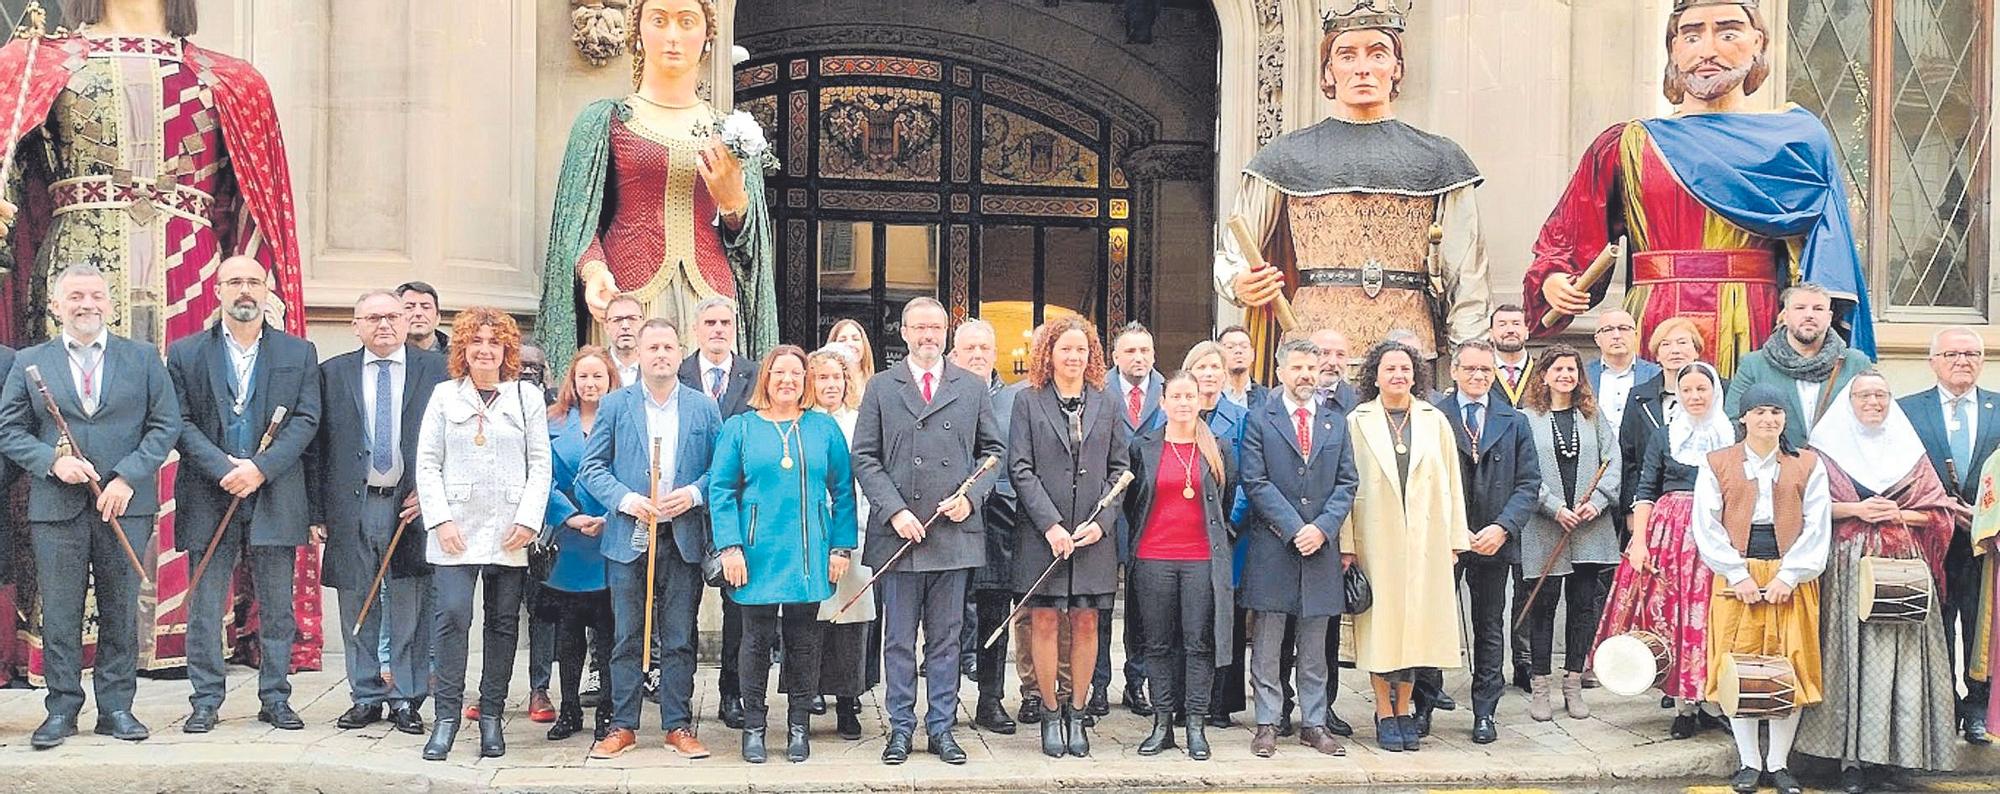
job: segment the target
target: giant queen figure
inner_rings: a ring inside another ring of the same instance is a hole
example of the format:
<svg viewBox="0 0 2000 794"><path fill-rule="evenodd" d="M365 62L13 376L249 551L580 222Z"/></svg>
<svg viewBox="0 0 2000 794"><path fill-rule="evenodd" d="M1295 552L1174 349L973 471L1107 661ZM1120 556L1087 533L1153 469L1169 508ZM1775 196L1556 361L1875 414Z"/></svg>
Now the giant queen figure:
<svg viewBox="0 0 2000 794"><path fill-rule="evenodd" d="M63 0L61 22L71 29L52 36L36 30L0 50L0 150L4 150L4 193L0 193L0 266L11 270L0 286L0 338L16 348L46 339L52 331L46 312L49 277L66 265L86 262L102 270L113 287L113 314L104 320L114 333L161 347L205 328L218 312L213 276L222 259L243 254L264 264L274 288L267 314L293 335L305 335L300 264L289 171L268 83L249 63L201 47L189 40L197 28L196 0ZM171 500L177 463L169 461L158 480L162 505L152 543L140 553L153 581L141 593L140 670L179 667L184 661L186 586L193 560L174 550ZM318 669L321 647L317 548L301 548L294 594L299 633L293 659L294 669ZM11 636L13 615L30 605L29 586L13 589L19 603L0 607L0 630ZM25 658L0 659L39 672L39 644L31 633Z"/></svg>

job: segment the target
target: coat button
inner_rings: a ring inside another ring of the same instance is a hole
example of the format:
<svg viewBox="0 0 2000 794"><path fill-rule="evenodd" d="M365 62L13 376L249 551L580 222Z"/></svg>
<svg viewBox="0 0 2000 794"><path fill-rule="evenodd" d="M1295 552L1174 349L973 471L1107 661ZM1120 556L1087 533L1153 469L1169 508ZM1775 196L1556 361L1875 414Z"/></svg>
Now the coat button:
<svg viewBox="0 0 2000 794"><path fill-rule="evenodd" d="M1087 474L1087 469L1079 468L1076 473L1079 475Z"/></svg>
<svg viewBox="0 0 2000 794"><path fill-rule="evenodd" d="M1298 469L1298 473L1300 476L1304 476L1308 470L1302 467Z"/></svg>
<svg viewBox="0 0 2000 794"><path fill-rule="evenodd" d="M948 459L941 461L940 465L944 468L949 469L952 465Z"/></svg>
<svg viewBox="0 0 2000 794"><path fill-rule="evenodd" d="M914 464L920 466L923 464L923 459L919 456L914 458Z"/></svg>
<svg viewBox="0 0 2000 794"><path fill-rule="evenodd" d="M924 429L924 423L920 421L915 424L916 430L920 430Z"/></svg>
<svg viewBox="0 0 2000 794"><path fill-rule="evenodd" d="M944 430L951 430L953 425L947 420L944 424Z"/></svg>
<svg viewBox="0 0 2000 794"><path fill-rule="evenodd" d="M360 496L363 492L359 490L356 490L352 492L354 496Z"/></svg>

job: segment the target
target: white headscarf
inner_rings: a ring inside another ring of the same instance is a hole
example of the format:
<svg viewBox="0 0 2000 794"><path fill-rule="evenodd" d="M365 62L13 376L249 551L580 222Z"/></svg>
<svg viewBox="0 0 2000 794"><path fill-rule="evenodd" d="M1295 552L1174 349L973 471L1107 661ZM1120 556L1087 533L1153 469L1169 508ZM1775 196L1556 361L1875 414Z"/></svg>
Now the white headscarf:
<svg viewBox="0 0 2000 794"><path fill-rule="evenodd" d="M1851 395L1853 380L1836 397L1810 435L1810 444L1813 449L1830 458L1856 483L1879 495L1909 475L1919 463L1925 463L1926 451L1913 425L1897 402L1891 398L1886 417L1880 426L1870 428L1863 423L1853 409Z"/></svg>
<svg viewBox="0 0 2000 794"><path fill-rule="evenodd" d="M1674 460L1686 466L1698 467L1709 452L1729 446L1736 442L1734 425L1726 416L1720 405L1721 387L1720 376L1714 368L1706 363L1697 362L1688 366L1697 369L1711 381L1712 397L1706 414L1698 417L1691 415L1685 408L1685 402L1678 406L1668 421L1669 453ZM1678 380L1677 373L1671 373L1667 376Z"/></svg>

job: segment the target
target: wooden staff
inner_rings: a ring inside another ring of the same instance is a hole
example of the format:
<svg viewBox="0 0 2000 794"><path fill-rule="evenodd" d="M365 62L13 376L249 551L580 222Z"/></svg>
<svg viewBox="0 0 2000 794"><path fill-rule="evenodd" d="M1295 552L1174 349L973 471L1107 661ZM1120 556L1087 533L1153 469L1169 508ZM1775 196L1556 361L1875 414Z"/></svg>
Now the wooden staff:
<svg viewBox="0 0 2000 794"><path fill-rule="evenodd" d="M59 458L65 454L86 460L85 455L76 442L60 409L46 385L37 365L27 365L24 372L39 393L58 430L57 452ZM123 529L119 517L114 515L108 520L128 561L143 582L150 582L151 578L141 563L135 550ZM87 479L86 482L93 496L101 500L103 493L102 487L97 479Z"/></svg>
<svg viewBox="0 0 2000 794"><path fill-rule="evenodd" d="M657 559L657 516L646 521L647 543L646 603L644 621L641 671L650 670L651 639L653 632L656 587L655 582ZM649 484L649 499L657 504L660 474L661 438L655 435L651 441Z"/></svg>
<svg viewBox="0 0 2000 794"><path fill-rule="evenodd" d="M1625 255L1628 239L1622 235L1619 239L1607 245L1572 285L1577 289L1587 293L1593 289ZM1567 315L1551 307L1541 318L1541 326L1552 327Z"/></svg>
<svg viewBox="0 0 2000 794"><path fill-rule="evenodd" d="M1026 592L1027 594L984 642L982 647L991 647L1012 624L1022 609L1027 606L1029 598L1042 586L1057 567L1068 558L1056 558ZM1122 473L1112 486L1096 504L1083 523L1088 524L1094 522L1099 514L1112 502L1117 499L1134 479L1134 475L1128 470Z"/></svg>
<svg viewBox="0 0 2000 794"><path fill-rule="evenodd" d="M1272 266L1262 256L1261 246L1247 220L1242 215L1232 215L1226 225L1238 245L1239 251L1253 273ZM1273 299L1271 306L1282 331L1291 331L1299 326L1291 301L1280 288L1279 294Z"/></svg>
<svg viewBox="0 0 2000 794"><path fill-rule="evenodd" d="M998 456L987 456L950 496L939 502L939 507L923 524L922 531L926 533L935 521L943 515L943 505L966 495L977 480L998 466ZM836 622L850 608L898 561L914 548L917 540L907 540L899 550L881 566L876 571L866 583L837 610L830 622Z"/></svg>
<svg viewBox="0 0 2000 794"><path fill-rule="evenodd" d="M384 553L373 581L368 590L351 631L351 636L358 637L366 616L374 604L385 579L398 544L406 528L416 516L400 519Z"/></svg>
<svg viewBox="0 0 2000 794"><path fill-rule="evenodd" d="M1566 548L1573 533L1573 529L1565 529L1558 542L1545 561L1542 570L1515 620L1517 623L1526 617L1531 609L1536 598L1546 581L1549 569ZM1589 486L1580 493L1580 501L1572 510L1579 508L1589 500L1591 494L1605 475L1611 461L1607 460L1601 463Z"/></svg>
<svg viewBox="0 0 2000 794"><path fill-rule="evenodd" d="M232 499L211 538L191 578L188 590L191 593L198 587L225 531L244 498L238 495ZM286 406L276 406L269 424L258 445L259 454L267 450L287 412Z"/></svg>

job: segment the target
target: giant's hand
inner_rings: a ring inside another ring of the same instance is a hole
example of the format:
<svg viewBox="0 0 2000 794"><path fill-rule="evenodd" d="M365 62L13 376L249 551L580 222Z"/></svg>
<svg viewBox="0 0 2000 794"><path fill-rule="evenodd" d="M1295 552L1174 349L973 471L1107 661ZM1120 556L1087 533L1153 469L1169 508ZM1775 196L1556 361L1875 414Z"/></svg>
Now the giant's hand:
<svg viewBox="0 0 2000 794"><path fill-rule="evenodd" d="M606 268L593 268L591 273L585 277L584 286L585 299L590 312L599 323L604 321L610 301L618 295L618 289L615 279Z"/></svg>
<svg viewBox="0 0 2000 794"><path fill-rule="evenodd" d="M1548 276L1543 283L1542 292L1543 298L1553 310L1563 315L1578 316L1588 311L1590 304L1590 294L1586 291L1574 287L1570 274L1556 273Z"/></svg>
<svg viewBox="0 0 2000 794"><path fill-rule="evenodd" d="M1232 289L1239 303L1248 308L1255 308L1269 304L1281 295L1284 284L1284 273L1276 267L1266 267L1260 269L1246 270L1232 278Z"/></svg>
<svg viewBox="0 0 2000 794"><path fill-rule="evenodd" d="M18 210L17 206L0 198L0 237L5 237L10 231Z"/></svg>

